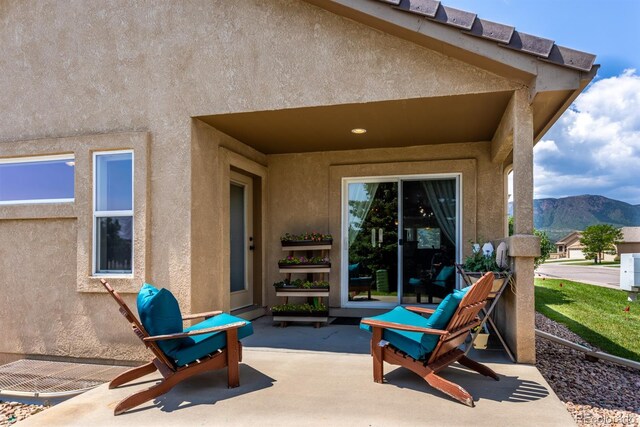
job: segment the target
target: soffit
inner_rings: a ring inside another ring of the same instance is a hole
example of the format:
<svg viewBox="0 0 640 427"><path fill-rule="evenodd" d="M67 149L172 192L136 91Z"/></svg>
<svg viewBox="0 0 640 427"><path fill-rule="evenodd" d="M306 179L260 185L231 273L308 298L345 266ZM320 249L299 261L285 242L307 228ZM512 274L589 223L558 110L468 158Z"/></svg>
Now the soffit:
<svg viewBox="0 0 640 427"><path fill-rule="evenodd" d="M274 154L376 148L398 147L491 140L509 102L512 91L478 94L397 100L363 103L212 115L197 117L202 121L265 154ZM360 135L350 133L353 128L367 128L367 133Z"/></svg>

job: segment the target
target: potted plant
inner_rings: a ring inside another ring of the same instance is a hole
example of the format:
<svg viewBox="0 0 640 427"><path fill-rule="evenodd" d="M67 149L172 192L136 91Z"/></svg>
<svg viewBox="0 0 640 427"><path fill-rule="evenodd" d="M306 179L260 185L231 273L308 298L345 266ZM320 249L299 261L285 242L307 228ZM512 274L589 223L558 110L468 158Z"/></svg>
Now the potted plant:
<svg viewBox="0 0 640 427"><path fill-rule="evenodd" d="M312 257L299 256L293 256L291 255L278 261L279 268L283 269L292 268L305 268L326 267L331 267L330 259L327 257L316 256Z"/></svg>
<svg viewBox="0 0 640 427"><path fill-rule="evenodd" d="M462 268L465 275L473 282L477 281L487 272L493 272L494 276L494 281L491 292L495 293L501 288L504 282L509 276L508 265L506 259L506 246L502 243L496 251L491 243L485 243L482 247L477 243L472 243L472 254L466 258Z"/></svg>
<svg viewBox="0 0 640 427"><path fill-rule="evenodd" d="M297 234L293 234L287 233L283 236L281 236L281 243L283 247L307 246L316 245L331 245L333 240L331 234L324 234L316 232L307 232L305 233Z"/></svg>
<svg viewBox="0 0 640 427"><path fill-rule="evenodd" d="M285 304L275 305L271 307L271 311L274 316L301 317L327 317L329 312L327 307L321 302L318 301L313 304L306 303L302 304Z"/></svg>
<svg viewBox="0 0 640 427"><path fill-rule="evenodd" d="M276 282L272 285L278 290L302 290L300 291L309 290L329 290L329 282L325 281L310 281L306 280L298 279L291 281L286 279L280 282Z"/></svg>

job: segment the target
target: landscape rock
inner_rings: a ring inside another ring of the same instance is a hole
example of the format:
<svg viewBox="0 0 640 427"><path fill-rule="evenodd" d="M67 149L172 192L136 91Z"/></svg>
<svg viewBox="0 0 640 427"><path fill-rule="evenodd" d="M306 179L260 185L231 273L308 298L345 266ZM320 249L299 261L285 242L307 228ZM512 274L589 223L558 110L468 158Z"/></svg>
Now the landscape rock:
<svg viewBox="0 0 640 427"><path fill-rule="evenodd" d="M640 394L637 387L640 382L640 371L601 360L594 362L586 360L584 353L541 338L536 338L536 366L558 396L564 403L578 425L583 426L603 425L610 426L640 426ZM536 328L543 331L595 350L599 350L586 342L563 325L553 321L536 312Z"/></svg>
<svg viewBox="0 0 640 427"><path fill-rule="evenodd" d="M48 407L47 405L26 404L15 402L0 401L0 427L9 426L23 420L29 416L40 412Z"/></svg>

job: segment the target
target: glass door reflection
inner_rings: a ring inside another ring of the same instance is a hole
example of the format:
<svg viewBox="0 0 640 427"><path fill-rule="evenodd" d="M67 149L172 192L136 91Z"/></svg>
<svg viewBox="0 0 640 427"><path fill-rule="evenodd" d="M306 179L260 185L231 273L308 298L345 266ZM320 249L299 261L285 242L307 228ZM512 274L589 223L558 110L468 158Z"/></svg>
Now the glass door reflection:
<svg viewBox="0 0 640 427"><path fill-rule="evenodd" d="M393 182L360 182L348 184L348 211L347 228L348 250L348 285L347 289L349 302L369 302L398 304L398 181Z"/></svg>
<svg viewBox="0 0 640 427"><path fill-rule="evenodd" d="M457 213L456 178L444 179L402 180L402 201L401 212L403 236L403 242L401 259L402 267L402 304L429 303L438 302L455 289L455 261L457 234Z"/></svg>

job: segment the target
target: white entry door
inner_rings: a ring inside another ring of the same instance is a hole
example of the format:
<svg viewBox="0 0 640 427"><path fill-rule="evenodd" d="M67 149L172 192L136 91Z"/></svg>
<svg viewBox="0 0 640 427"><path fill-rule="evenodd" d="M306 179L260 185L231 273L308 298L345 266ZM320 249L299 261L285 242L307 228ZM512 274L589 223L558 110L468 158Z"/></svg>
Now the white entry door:
<svg viewBox="0 0 640 427"><path fill-rule="evenodd" d="M230 191L230 291L230 304L232 310L252 305L253 301L253 202L253 182L250 177L236 172L231 172Z"/></svg>

